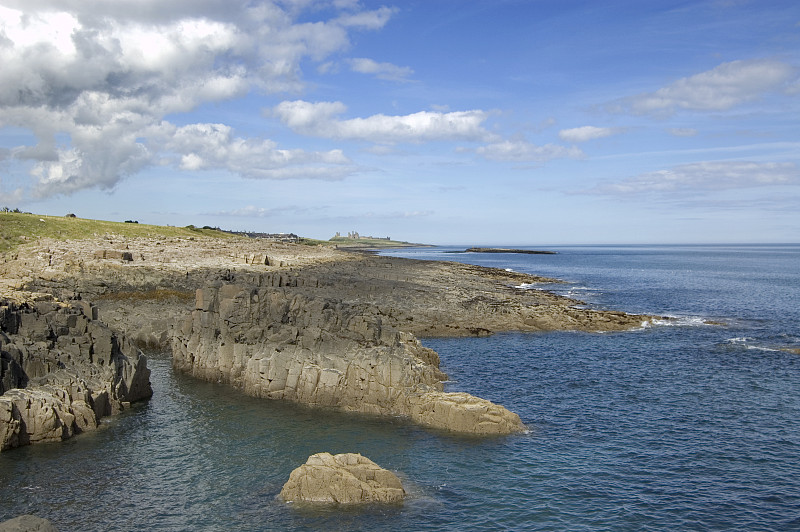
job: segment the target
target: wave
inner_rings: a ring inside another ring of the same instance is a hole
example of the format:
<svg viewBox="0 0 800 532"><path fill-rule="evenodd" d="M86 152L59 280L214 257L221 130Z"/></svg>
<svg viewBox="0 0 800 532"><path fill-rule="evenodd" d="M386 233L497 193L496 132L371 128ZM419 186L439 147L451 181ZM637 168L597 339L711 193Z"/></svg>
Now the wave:
<svg viewBox="0 0 800 532"><path fill-rule="evenodd" d="M643 321L641 326L643 329L653 327L659 327L663 326L668 327L672 327L676 326L681 327L696 327L712 325L720 325L720 322L714 321L707 318L696 316L673 316L667 315L662 318L655 318Z"/></svg>
<svg viewBox="0 0 800 532"><path fill-rule="evenodd" d="M735 337L725 341L724 345L735 348L768 352L787 352L796 354L800 354L800 346L796 345L786 345L766 344L756 338L748 337Z"/></svg>

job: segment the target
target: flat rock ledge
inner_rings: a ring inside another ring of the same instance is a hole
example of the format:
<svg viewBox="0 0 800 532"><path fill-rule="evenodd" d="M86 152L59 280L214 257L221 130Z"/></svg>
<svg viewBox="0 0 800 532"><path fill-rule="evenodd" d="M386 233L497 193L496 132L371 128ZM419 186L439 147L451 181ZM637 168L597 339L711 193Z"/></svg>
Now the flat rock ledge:
<svg viewBox="0 0 800 532"><path fill-rule="evenodd" d="M329 504L354 504L377 503L399 504L404 500L405 492L399 479L395 474L381 467L369 459L359 454L350 453L333 455L328 452L311 455L305 464L295 469L282 489L279 496L283 501L290 502Z"/></svg>
<svg viewBox="0 0 800 532"><path fill-rule="evenodd" d="M152 395L146 359L132 344L97 320L93 307L85 302L62 303L51 301L18 304L7 300L0 300L0 451L31 444L65 440L76 434L96 429L102 417L120 412L132 402L148 398Z"/></svg>
<svg viewBox="0 0 800 532"><path fill-rule="evenodd" d="M57 532L56 528L49 520L31 515L23 515L0 523L0 532Z"/></svg>

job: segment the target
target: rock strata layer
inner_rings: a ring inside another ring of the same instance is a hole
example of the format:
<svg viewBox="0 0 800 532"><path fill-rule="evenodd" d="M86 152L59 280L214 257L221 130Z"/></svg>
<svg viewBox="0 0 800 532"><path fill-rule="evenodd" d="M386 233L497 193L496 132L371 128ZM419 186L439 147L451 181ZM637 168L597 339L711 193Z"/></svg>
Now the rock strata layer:
<svg viewBox="0 0 800 532"><path fill-rule="evenodd" d="M373 503L401 503L406 495L399 478L393 473L382 468L369 459L359 454L352 453L332 455L328 453L319 453L309 457L306 463L293 471L278 497L287 502L354 504Z"/></svg>
<svg viewBox="0 0 800 532"><path fill-rule="evenodd" d="M123 337L119 336L102 323L92 318L93 308L85 302L66 304L49 301L40 301L33 304L18 304L8 301L0 301L0 450L36 443L64 440L78 433L95 429L101 417L119 412L131 402L151 397L152 393L145 357Z"/></svg>
<svg viewBox="0 0 800 532"><path fill-rule="evenodd" d="M420 261L342 252L333 249L241 239L178 238L134 239L108 235L99 239L63 242L47 240L24 246L0 258L0 293L7 287L51 294L63 300L77 298L94 302L103 321L141 346L173 350L175 367L203 379L227 382L250 394L352 411L406 417L426 426L479 434L503 434L524 430L518 417L502 407L464 393L444 393L437 354L421 346L415 337L448 336L482 336L501 331L544 331L553 330L618 331L638 327L653 317L586 308L578 301L535 288L556 280L508 271L449 262Z"/></svg>
<svg viewBox="0 0 800 532"><path fill-rule="evenodd" d="M465 393L444 393L442 382L446 377L439 369L438 354L422 346L412 334L400 331L382 320L373 307L326 298L317 298L283 287L271 276L262 276L257 279L264 285L224 284L198 289L195 311L174 333L172 346L174 367L201 379L229 383L250 395L371 414L406 417L427 427L474 434L507 434L526 430L518 416L503 407Z"/></svg>

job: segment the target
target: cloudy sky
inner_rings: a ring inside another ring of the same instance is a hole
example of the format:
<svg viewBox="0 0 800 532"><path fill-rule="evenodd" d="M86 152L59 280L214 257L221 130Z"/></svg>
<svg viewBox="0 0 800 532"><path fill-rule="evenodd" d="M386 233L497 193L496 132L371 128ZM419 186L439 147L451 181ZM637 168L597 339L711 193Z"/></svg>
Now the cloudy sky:
<svg viewBox="0 0 800 532"><path fill-rule="evenodd" d="M0 205L45 214L178 225L211 225L229 229L295 233L325 240L339 230L438 244L518 244L740 242L800 242L800 4L795 0L624 1L522 0L405 0L396 3L343 0L0 0Z"/></svg>

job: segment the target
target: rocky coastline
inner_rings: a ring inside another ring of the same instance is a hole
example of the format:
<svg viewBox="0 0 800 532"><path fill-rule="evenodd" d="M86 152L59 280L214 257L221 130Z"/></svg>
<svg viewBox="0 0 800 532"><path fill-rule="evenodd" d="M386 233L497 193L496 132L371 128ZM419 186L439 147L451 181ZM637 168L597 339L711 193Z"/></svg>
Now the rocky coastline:
<svg viewBox="0 0 800 532"><path fill-rule="evenodd" d="M96 309L84 301L65 303L46 301L18 304L8 300L0 300L0 451L30 444L65 440L76 434L96 429L101 418L121 411L133 402L149 398L152 394L145 357L123 336L118 335L96 319Z"/></svg>
<svg viewBox="0 0 800 532"><path fill-rule="evenodd" d="M465 393L443 392L446 376L439 368L438 354L420 345L418 337L443 336L481 336L503 331L535 331L558 330L612 331L636 328L651 317L582 308L581 302L529 287L554 280L500 270L455 263L420 261L343 252L329 247L266 242L249 239L179 238L129 238L107 235L87 240L41 240L5 254L0 265L0 293L17 301L53 298L68 305L88 305L118 338L128 338L139 347L172 350L174 368L202 379L226 382L250 395L294 401L315 406L404 418L431 428L474 434L509 434L526 430L518 416L501 406ZM145 360L141 355L125 354L132 360Z"/></svg>

